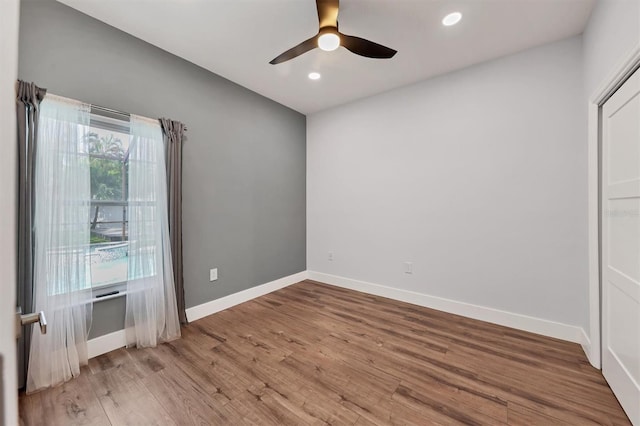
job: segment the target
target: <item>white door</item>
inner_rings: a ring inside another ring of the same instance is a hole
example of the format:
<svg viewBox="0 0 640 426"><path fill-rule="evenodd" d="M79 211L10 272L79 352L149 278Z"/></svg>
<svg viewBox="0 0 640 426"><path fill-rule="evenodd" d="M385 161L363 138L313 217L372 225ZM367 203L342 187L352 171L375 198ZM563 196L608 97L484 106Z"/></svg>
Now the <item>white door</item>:
<svg viewBox="0 0 640 426"><path fill-rule="evenodd" d="M17 378L15 326L16 246L16 175L17 153L15 113L16 109L15 96L15 86L17 74L18 27L19 0L0 0L0 142L3 153L0 157L0 361L0 423L8 426L18 424L17 409Z"/></svg>
<svg viewBox="0 0 640 426"><path fill-rule="evenodd" d="M640 70L636 72L602 107L602 224L602 362L603 374L634 425L640 425Z"/></svg>

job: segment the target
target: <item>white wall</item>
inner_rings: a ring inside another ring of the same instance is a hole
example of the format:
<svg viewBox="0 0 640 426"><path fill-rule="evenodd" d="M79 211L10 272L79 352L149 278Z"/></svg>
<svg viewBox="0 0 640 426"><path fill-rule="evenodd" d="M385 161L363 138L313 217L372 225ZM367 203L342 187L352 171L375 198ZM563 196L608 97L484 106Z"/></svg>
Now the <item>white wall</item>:
<svg viewBox="0 0 640 426"><path fill-rule="evenodd" d="M591 16L584 34L584 64L585 86L586 95L591 96L594 92L611 73L614 67L637 45L640 38L640 0L598 0Z"/></svg>
<svg viewBox="0 0 640 426"><path fill-rule="evenodd" d="M3 145L3 154L0 158L0 197L2 204L0 212L0 285L0 353L4 359L2 374L3 388L2 403L4 410L4 423L0 420L0 424L17 425L17 388L15 327L14 323L15 317L16 259L15 255L16 227L16 186L15 85L17 74L19 0L0 0L0 73L0 139Z"/></svg>
<svg viewBox="0 0 640 426"><path fill-rule="evenodd" d="M307 120L308 269L581 327L588 327L587 268L586 119L583 106L582 41L578 36L309 116ZM413 261L414 275L403 274L403 261ZM334 252L334 261L327 261L327 252Z"/></svg>

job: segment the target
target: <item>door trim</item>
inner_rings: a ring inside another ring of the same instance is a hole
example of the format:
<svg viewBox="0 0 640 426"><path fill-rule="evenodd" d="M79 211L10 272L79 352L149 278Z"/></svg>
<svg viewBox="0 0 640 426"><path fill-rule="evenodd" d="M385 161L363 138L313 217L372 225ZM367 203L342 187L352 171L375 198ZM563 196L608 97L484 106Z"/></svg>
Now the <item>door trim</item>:
<svg viewBox="0 0 640 426"><path fill-rule="evenodd" d="M600 144L601 124L599 119L601 106L627 79L634 71L640 67L640 41L613 70L589 99L588 104L588 228L589 324L590 331L588 340L582 343L583 348L591 364L597 368L601 368L601 295L600 240L600 164Z"/></svg>
<svg viewBox="0 0 640 426"><path fill-rule="evenodd" d="M18 74L18 48L20 0L0 0L2 11L0 15L0 94L0 140L7 141L6 148L0 161L0 181L4 184L0 192L0 197L5 203L0 213L0 272L2 276L0 283L1 294L0 301L0 353L3 359L0 368L0 386L2 390L0 397L2 404L0 408L0 424L15 425L19 423L18 408L16 343L15 336L16 281L17 277L16 259L17 241L17 172L16 115L16 81Z"/></svg>

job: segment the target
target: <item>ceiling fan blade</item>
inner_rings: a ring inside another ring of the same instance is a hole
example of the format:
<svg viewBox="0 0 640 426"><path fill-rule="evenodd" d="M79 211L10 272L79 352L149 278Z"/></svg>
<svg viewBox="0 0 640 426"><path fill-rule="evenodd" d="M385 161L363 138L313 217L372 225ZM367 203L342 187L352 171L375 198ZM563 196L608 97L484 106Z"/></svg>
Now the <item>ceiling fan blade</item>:
<svg viewBox="0 0 640 426"><path fill-rule="evenodd" d="M398 51L365 39L353 36L346 35L341 33L340 35L341 41L341 45L353 53L358 54L358 55L371 58L384 59L392 58Z"/></svg>
<svg viewBox="0 0 640 426"><path fill-rule="evenodd" d="M290 60L311 50L317 47L317 41L318 35L317 35L309 39L286 51L275 58L269 63L273 65L281 63Z"/></svg>
<svg viewBox="0 0 640 426"><path fill-rule="evenodd" d="M316 3L319 21L319 28L328 27L332 27L337 28L337 20L339 9L339 0L316 0Z"/></svg>

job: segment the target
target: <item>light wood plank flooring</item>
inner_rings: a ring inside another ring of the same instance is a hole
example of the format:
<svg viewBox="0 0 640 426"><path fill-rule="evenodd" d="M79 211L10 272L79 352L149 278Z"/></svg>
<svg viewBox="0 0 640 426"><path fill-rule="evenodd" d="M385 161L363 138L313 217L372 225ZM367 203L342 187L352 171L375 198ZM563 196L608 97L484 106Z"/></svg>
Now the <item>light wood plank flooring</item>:
<svg viewBox="0 0 640 426"><path fill-rule="evenodd" d="M579 425L623 425L630 424L599 371L591 367L578 345L315 282L305 281L192 323L183 328L183 338L152 349L121 349L93 359L79 378L47 391L20 397L20 421L26 425L252 425L386 425L390 424Z"/></svg>

